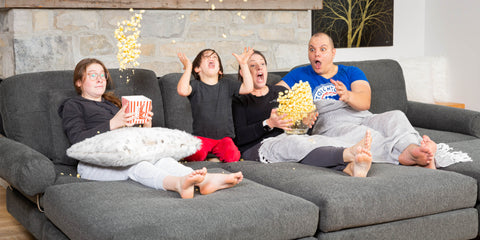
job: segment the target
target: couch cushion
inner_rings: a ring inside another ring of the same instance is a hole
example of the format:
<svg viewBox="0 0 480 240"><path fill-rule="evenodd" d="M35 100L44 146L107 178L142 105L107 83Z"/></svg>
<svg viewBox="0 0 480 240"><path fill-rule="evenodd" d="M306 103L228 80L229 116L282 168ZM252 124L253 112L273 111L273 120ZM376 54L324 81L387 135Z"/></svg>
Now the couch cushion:
<svg viewBox="0 0 480 240"><path fill-rule="evenodd" d="M52 148L51 149L52 152L48 155L52 157L53 162L56 163L75 166L78 162L78 161L67 156L66 154L66 150L70 145L69 141L63 129L62 120L58 113L58 109L65 99L78 95L74 89L56 89L48 91L49 105L49 118L51 133L51 139L50 139Z"/></svg>
<svg viewBox="0 0 480 240"><path fill-rule="evenodd" d="M193 199L182 199L174 192L157 190L142 186L132 181L102 182L87 182L56 185L48 188L44 196L45 215L71 239L216 239L220 238L229 239L294 239L314 235L317 228L318 216L318 208L312 203L302 199L261 185L245 178L241 183L233 188L221 190L208 195L202 195L196 194ZM226 171L221 169L209 169L209 172L215 172Z"/></svg>
<svg viewBox="0 0 480 240"><path fill-rule="evenodd" d="M389 59L384 59L380 60L355 61L347 62L339 62L335 63L350 66L355 66L361 69L365 74L370 84L372 92L371 105L370 111L374 113L380 113L391 110L400 110L406 113L407 107L407 99L405 82L402 69L400 65L397 61Z"/></svg>
<svg viewBox="0 0 480 240"><path fill-rule="evenodd" d="M474 139L476 140L461 141L448 143L448 145L457 151L461 151L467 153L472 158L472 162L462 162L451 165L441 169L443 170L457 172L473 178L479 183L478 188L479 186L478 193L478 202L480 202L480 139Z"/></svg>
<svg viewBox="0 0 480 240"><path fill-rule="evenodd" d="M0 177L7 181L14 187L18 189L27 195L32 196L44 192L46 188L54 183L55 179L55 172L54 165L48 158L31 148L13 140L0 136L0 151L3 155L0 159Z"/></svg>
<svg viewBox="0 0 480 240"><path fill-rule="evenodd" d="M160 87L163 98L164 107L165 123L165 127L170 128L183 130L192 134L193 130L192 124L193 122L190 103L187 97L180 96L177 92L177 85L182 73L171 73L158 78L158 83ZM192 76L191 80L192 82L193 78Z"/></svg>
<svg viewBox="0 0 480 240"><path fill-rule="evenodd" d="M367 178L356 178L348 176L342 172L295 163L254 164L229 163L222 166L229 171L242 171L245 177L270 187L301 197L314 203L320 208L320 216L319 229L323 232L330 232L348 228L357 227L422 216L474 206L477 198L477 184L474 178L451 172L414 167L401 166L389 164L373 164Z"/></svg>
<svg viewBox="0 0 480 240"><path fill-rule="evenodd" d="M3 120L5 133L7 137L13 139L29 146L50 158L57 157L51 155L52 149L52 138L49 115L49 107L48 91L55 89L73 89L72 76L73 78L73 71L58 71L56 72L47 72L31 73L15 75L4 80L0 86L0 110Z"/></svg>
<svg viewBox="0 0 480 240"><path fill-rule="evenodd" d="M334 232L322 233L318 234L318 240L333 240L356 239L380 240L391 239L399 240L428 239L434 240L441 239L475 239L478 233L477 228L478 216L476 208L468 208L431 215L380 224L348 229Z"/></svg>
<svg viewBox="0 0 480 240"><path fill-rule="evenodd" d="M455 132L452 132L437 130L415 127L415 130L417 130L421 136L426 135L430 137L431 139L437 143L447 143L447 144L455 142L467 141L472 140L479 139L473 136Z"/></svg>

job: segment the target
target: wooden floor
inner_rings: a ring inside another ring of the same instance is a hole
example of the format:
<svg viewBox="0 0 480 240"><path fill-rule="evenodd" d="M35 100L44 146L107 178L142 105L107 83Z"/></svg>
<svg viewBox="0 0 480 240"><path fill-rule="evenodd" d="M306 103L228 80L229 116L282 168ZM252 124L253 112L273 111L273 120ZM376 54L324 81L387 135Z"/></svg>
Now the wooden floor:
<svg viewBox="0 0 480 240"><path fill-rule="evenodd" d="M6 208L6 189L0 185L0 240L31 240L35 239L18 221L9 214Z"/></svg>

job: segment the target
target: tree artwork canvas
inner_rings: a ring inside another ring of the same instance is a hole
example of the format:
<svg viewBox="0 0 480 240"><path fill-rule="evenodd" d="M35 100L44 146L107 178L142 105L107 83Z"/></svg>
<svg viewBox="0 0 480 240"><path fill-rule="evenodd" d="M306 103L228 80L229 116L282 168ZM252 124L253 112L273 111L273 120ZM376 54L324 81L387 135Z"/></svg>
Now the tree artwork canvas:
<svg viewBox="0 0 480 240"><path fill-rule="evenodd" d="M319 10L312 10L312 34L318 32L324 32L328 34L332 37L336 48L368 47L377 46L393 46L393 0L323 0L323 9Z"/></svg>

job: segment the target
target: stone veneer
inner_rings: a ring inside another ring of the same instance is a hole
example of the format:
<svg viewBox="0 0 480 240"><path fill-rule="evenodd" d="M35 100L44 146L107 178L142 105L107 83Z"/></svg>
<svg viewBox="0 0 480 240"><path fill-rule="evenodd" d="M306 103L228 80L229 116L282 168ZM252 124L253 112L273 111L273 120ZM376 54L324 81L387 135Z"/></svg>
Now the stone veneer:
<svg viewBox="0 0 480 240"><path fill-rule="evenodd" d="M307 45L311 32L311 11L237 11L217 10L213 11L201 10L146 10L143 16L140 38L142 54L139 59L140 67L154 70L158 76L171 72L182 72L182 66L176 55L178 51L184 52L192 60L201 49L212 48L219 52L226 73L237 72L238 65L232 53L240 53L245 46L252 46L266 55L270 70L290 70L293 66L307 62ZM70 9L12 9L0 11L0 79L16 74L40 71L73 69L78 61L87 57L100 58L110 69L119 67L116 59L117 43L113 33L117 26L117 22L128 19L132 14L128 10ZM239 12L246 18L239 17Z"/></svg>

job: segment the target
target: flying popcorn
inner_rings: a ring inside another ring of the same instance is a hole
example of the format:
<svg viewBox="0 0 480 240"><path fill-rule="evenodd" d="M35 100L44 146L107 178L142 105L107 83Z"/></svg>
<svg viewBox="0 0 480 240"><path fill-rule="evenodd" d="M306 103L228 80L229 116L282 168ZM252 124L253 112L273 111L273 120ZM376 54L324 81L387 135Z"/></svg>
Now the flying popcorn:
<svg viewBox="0 0 480 240"><path fill-rule="evenodd" d="M277 100L279 104L277 112L282 115L287 115L283 118L292 120L293 124L291 131L285 131L289 134L302 134L307 132L310 122L314 120L316 108L313 102L313 98L311 89L310 85L306 82L301 81L293 86L290 91L280 92Z"/></svg>
<svg viewBox="0 0 480 240"><path fill-rule="evenodd" d="M117 59L119 63L119 68L121 71L127 68L132 67L139 67L138 59L141 53L140 49L141 45L138 40L140 33L142 14L146 11L142 10L138 13L134 13L129 20L125 20L117 23L118 28L115 31L115 37L118 41L117 45L118 49L117 55ZM132 9L128 10L133 13L135 11Z"/></svg>

